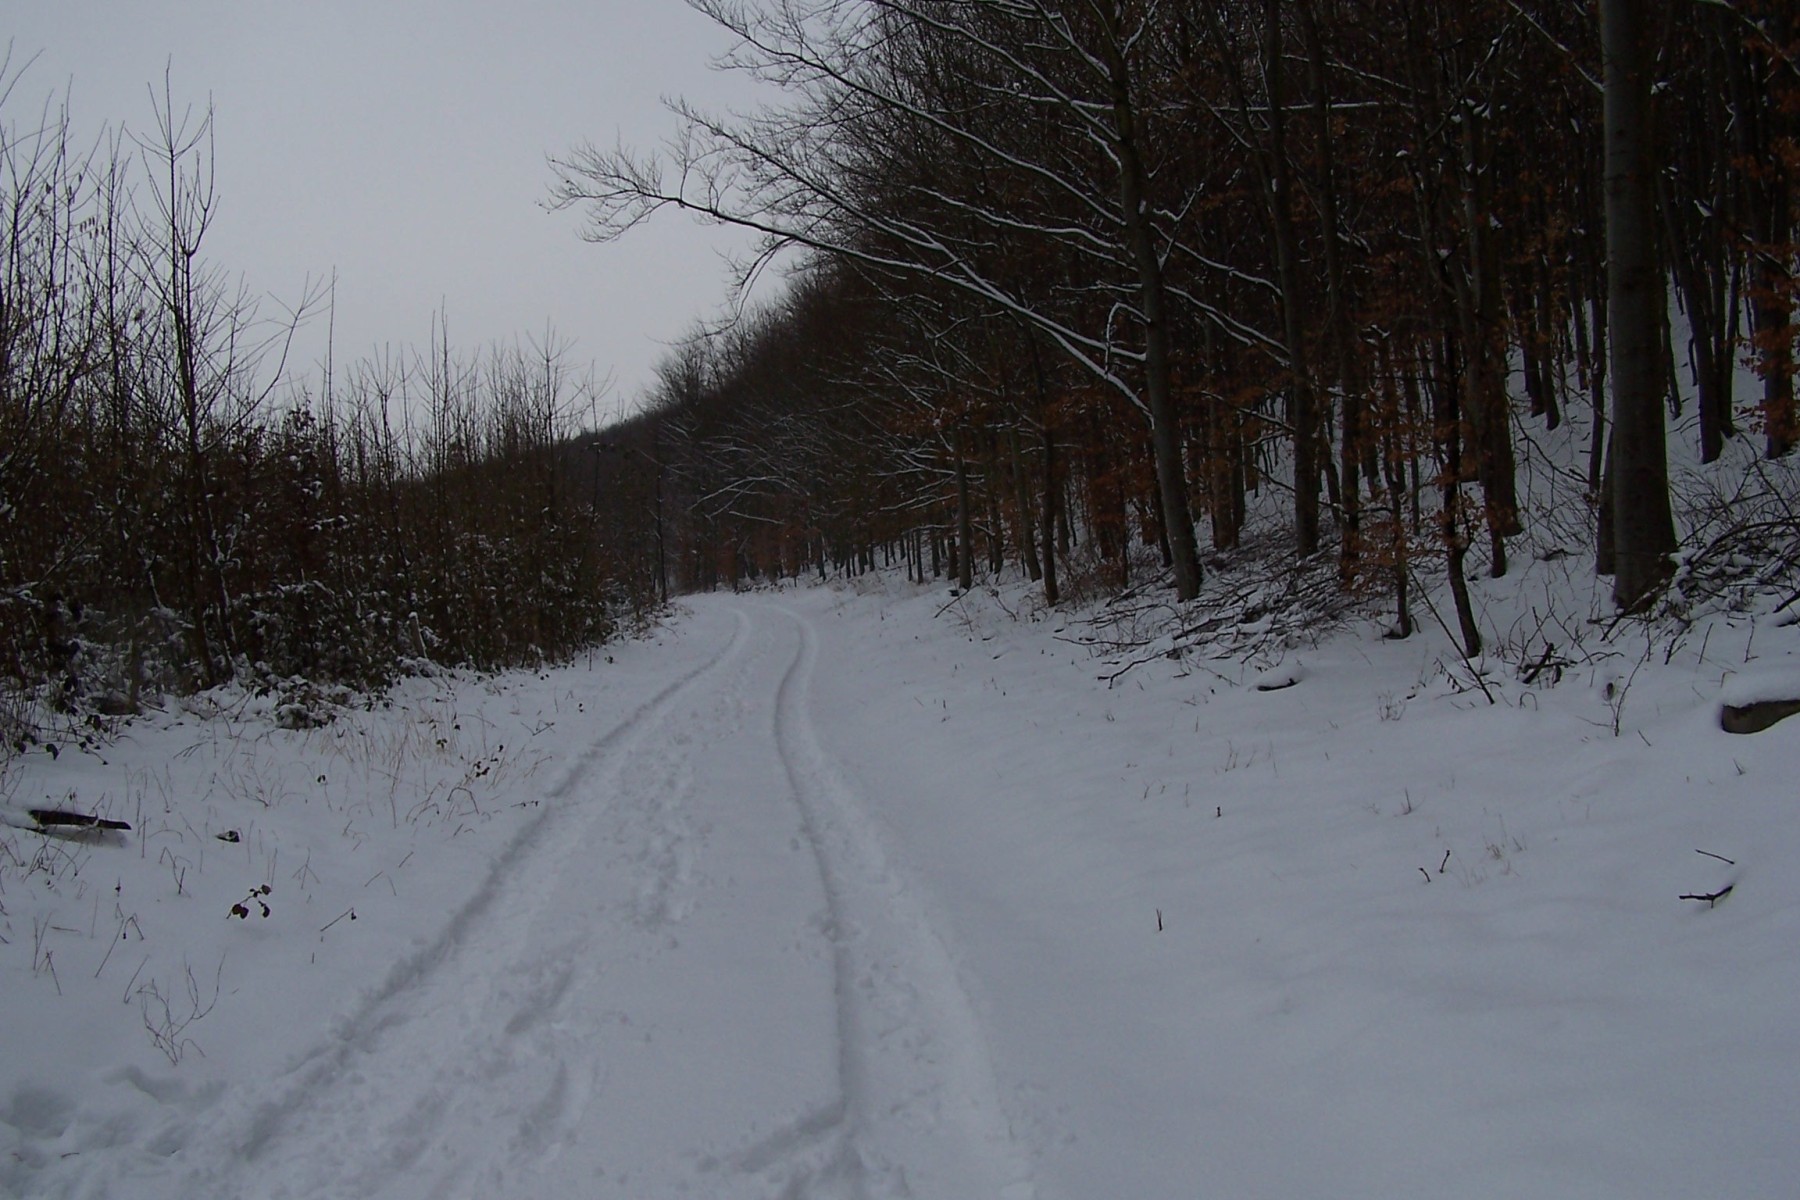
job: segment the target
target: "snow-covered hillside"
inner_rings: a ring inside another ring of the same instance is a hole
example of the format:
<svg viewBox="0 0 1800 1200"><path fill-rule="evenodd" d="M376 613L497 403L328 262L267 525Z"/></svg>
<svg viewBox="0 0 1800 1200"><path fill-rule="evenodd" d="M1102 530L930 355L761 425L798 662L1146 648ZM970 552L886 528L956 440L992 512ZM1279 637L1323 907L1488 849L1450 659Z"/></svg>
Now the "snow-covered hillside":
<svg viewBox="0 0 1800 1200"><path fill-rule="evenodd" d="M64 806L129 821L131 831L74 838L0 827L0 1191L21 1196L122 1197L1134 1197L1759 1197L1789 1194L1800 1169L1797 1138L1800 720L1741 737L1719 730L1721 703L1800 691L1800 628L1772 615L1711 618L1684 638L1592 626L1564 667L1461 662L1439 629L1392 643L1372 621L1241 663L1153 653L1114 680L1083 619L1035 610L1022 590L949 596L871 577L858 585L696 598L655 638L534 676L422 679L318 729L285 730L268 701L218 696L131 723L111 742L31 750L7 780L9 812Z"/></svg>

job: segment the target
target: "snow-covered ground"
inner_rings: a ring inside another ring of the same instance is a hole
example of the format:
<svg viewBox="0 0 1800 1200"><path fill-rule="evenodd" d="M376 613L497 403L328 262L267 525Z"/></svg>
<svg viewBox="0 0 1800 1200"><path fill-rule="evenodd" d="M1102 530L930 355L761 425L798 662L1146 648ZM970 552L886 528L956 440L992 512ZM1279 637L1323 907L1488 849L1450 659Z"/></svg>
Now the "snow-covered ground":
<svg viewBox="0 0 1800 1200"><path fill-rule="evenodd" d="M131 822L131 832L78 841L0 826L0 1191L27 1197L915 1197L1086 1200L1102 1197L1775 1197L1800 1180L1800 718L1747 737L1719 731L1720 703L1800 691L1800 628L1774 617L1718 617L1674 646L1624 627L1528 685L1498 656L1478 682L1437 631L1392 643L1364 624L1258 665L1156 656L1108 684L1076 618L1034 610L1023 590L950 598L893 581L696 599L657 637L541 674L420 680L319 730L281 730L266 700L167 709L106 744L31 751L7 780L11 807L75 806Z"/></svg>

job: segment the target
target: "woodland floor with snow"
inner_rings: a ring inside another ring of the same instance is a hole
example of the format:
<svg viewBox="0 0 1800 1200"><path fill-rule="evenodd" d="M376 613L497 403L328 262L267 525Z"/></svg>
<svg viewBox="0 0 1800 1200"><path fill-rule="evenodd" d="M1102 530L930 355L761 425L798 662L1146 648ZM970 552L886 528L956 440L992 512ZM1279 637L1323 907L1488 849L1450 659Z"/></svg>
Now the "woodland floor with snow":
<svg viewBox="0 0 1800 1200"><path fill-rule="evenodd" d="M1800 690L1800 629L1783 612L1719 612L1682 633L1569 618L1552 667L1501 654L1466 664L1437 627L1397 642L1364 617L1215 659L1203 644L1122 637L1120 614L1042 612L1022 585L960 597L875 575L854 584L691 598L655 636L537 674L423 677L317 728L290 730L269 699L219 692L133 720L109 739L32 749L9 770L7 808L70 807L129 822L131 831L56 837L0 826L0 1193L51 1197L914 1197L1088 1200L1099 1197L1758 1197L1790 1194L1799 1175L1800 718L1745 737L1720 731L1721 704ZM1487 628L1518 628L1556 562L1531 562L1518 578L1472 585Z"/></svg>

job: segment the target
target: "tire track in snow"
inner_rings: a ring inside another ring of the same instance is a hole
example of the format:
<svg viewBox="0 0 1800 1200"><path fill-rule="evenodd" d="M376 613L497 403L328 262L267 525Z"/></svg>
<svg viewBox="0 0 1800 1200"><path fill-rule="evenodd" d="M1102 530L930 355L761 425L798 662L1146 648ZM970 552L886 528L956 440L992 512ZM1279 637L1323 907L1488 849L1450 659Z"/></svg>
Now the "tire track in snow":
<svg viewBox="0 0 1800 1200"><path fill-rule="evenodd" d="M799 647L778 688L773 729L825 890L834 960L840 1097L837 1103L741 1156L741 1166L760 1169L781 1158L798 1172L788 1192L798 1200L844 1196L873 1200L895 1197L1031 1200L1036 1190L1001 1105L985 1033L949 953L917 896L887 861L879 829L819 743L811 715L811 681L817 658L817 635L803 615L777 608L798 629Z"/></svg>
<svg viewBox="0 0 1800 1200"><path fill-rule="evenodd" d="M546 804L505 844L475 891L430 943L403 959L240 1120L214 1131L193 1161L195 1194L324 1196L380 1194L390 1183L419 1184L431 1195L476 1193L448 1192L457 1180L400 1180L438 1140L441 1109L511 1071L521 1041L538 1035L541 1049L552 1052L563 1000L585 964L579 933L526 958L514 935L553 903L571 861L608 817L605 807ZM743 656L752 623L740 611L727 643L689 672L668 684L586 747L542 794L547 802L606 785L637 765L663 769L663 791L681 774L680 754L642 755L645 738L691 691ZM578 1112L593 1084L551 1054L554 1073L500 1150L513 1160L552 1149L572 1111ZM335 1141L347 1151L363 1147L362 1161L307 1162L307 1154ZM416 1026L406 1046L390 1045L410 1026ZM433 1065L427 1070L406 1061L407 1051ZM666 847L658 847L657 870L671 861ZM668 898L649 896L660 918ZM488 1028L497 1007L511 1016ZM483 990L461 987L471 979L491 984ZM382 1126L385 1136L371 1139L369 1125Z"/></svg>

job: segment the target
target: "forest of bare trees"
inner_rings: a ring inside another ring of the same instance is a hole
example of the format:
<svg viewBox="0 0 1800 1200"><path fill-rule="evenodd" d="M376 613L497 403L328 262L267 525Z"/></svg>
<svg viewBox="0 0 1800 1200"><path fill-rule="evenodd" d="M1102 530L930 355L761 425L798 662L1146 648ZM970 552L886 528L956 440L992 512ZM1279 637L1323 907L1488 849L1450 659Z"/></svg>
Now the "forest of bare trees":
<svg viewBox="0 0 1800 1200"><path fill-rule="evenodd" d="M593 420L594 382L571 369L555 339L476 354L454 352L441 325L430 350L300 373L286 360L298 324L330 318L326 289L274 314L235 286L204 245L216 211L209 112L185 107L162 90L146 134L111 131L93 145L75 145L65 108L5 95L0 127L0 533L0 670L9 694L73 715L126 713L163 696L230 681L275 689L378 684L422 662L495 666L531 663L600 642L655 601L639 505L601 476L618 470L573 433ZM19 75L0 68L0 88L16 91Z"/></svg>
<svg viewBox="0 0 1800 1200"><path fill-rule="evenodd" d="M1491 0L1449 6L1410 0L691 0L739 40L730 63L780 89L777 101L751 114L716 114L681 104L682 134L658 151L580 147L557 160L556 199L586 215L591 240L614 240L665 208L761 231L766 255L793 267L790 293L752 320L697 338L671 360L652 417L679 518L683 584L895 562L961 583L1010 563L1039 581L1052 604L1075 577L1108 589L1132 583L1133 545L1152 547L1180 600L1200 594L1204 560L1238 548L1254 510L1280 507L1290 563L1330 561L1345 592L1390 594L1398 633L1410 628L1409 580L1447 578L1465 648L1480 649L1465 582L1472 571L1504 576L1527 531L1522 462L1548 433L1580 430L1565 513L1597 566L1624 611L1654 608L1677 566L1666 455L1724 465L1708 477L1713 508L1745 478L1778 517L1718 526L1685 500L1686 587L1724 538L1760 557L1772 577L1793 566L1796 530L1782 507L1793 444L1800 19L1780 0L1577 5Z"/></svg>
<svg viewBox="0 0 1800 1200"><path fill-rule="evenodd" d="M1446 583L1465 652L1481 650L1467 581L1509 573L1517 554L1578 553L1609 577L1622 612L1678 603L1723 562L1790 585L1800 552L1792 483L1800 157L1800 17L1786 0L1663 0L1648 4L1392 0L689 0L738 39L728 66L762 77L778 100L744 115L679 106L682 133L657 151L577 147L554 161L553 199L604 242L671 207L762 232L764 253L745 272L787 271L783 295L671 351L637 417L596 432L594 381L570 368L554 338L467 355L439 328L428 350L296 372L287 351L299 323L330 318L327 288L271 314L204 253L215 210L209 119L162 92L146 131L75 146L59 106L22 104L10 68L0 79L0 675L66 710L131 711L143 696L222 683L380 682L420 661L499 666L571 653L680 590L892 566L959 585L1013 569L1040 583L1048 604L1167 581L1176 603L1203 599L1210 570L1250 551L1387 609L1404 637L1420 593ZM1671 498L1671 458L1704 486Z"/></svg>

